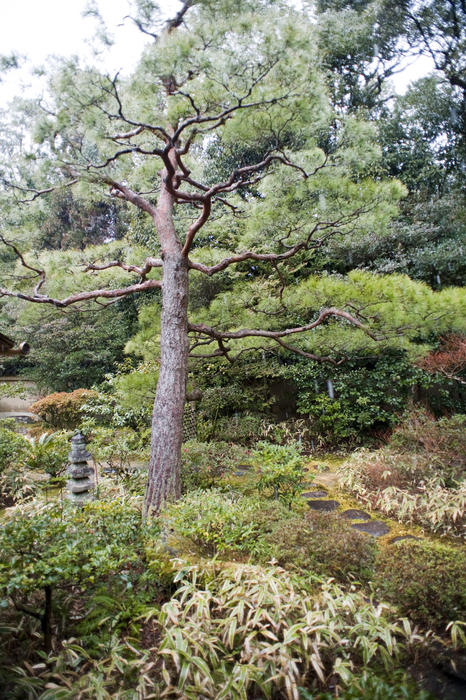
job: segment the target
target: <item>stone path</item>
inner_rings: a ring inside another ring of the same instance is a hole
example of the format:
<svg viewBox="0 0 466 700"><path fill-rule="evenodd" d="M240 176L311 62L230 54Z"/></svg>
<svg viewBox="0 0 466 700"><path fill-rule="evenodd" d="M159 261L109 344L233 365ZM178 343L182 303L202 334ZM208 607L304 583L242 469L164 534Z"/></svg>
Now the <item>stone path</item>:
<svg viewBox="0 0 466 700"><path fill-rule="evenodd" d="M379 520L373 520L371 515L365 511L357 508L348 508L340 513L341 505L339 501L329 498L328 489L337 488L339 480L338 474L330 471L319 471L319 474L308 473L308 480L301 483L302 495L311 510L323 513L337 512L343 519L351 521L351 528L376 538L386 536L390 531L390 526L387 522ZM234 473L235 477L242 477L252 470L252 466L248 464L238 464ZM418 540L423 539L406 533L392 538L387 543L392 544L405 540ZM312 468L308 468L307 472L312 472Z"/></svg>
<svg viewBox="0 0 466 700"><path fill-rule="evenodd" d="M307 481L302 483L303 490L302 495L307 501L309 508L319 512L338 512L341 504L338 501L330 499L322 500L329 495L328 491L323 489L330 489L337 488L339 483L339 477L335 472L329 471L320 471L314 474L312 472L312 466L306 470L310 472L307 476L316 481ZM348 508L338 514L343 518L351 521L351 527L356 530L376 538L385 536L391 531L390 524L381 520L373 520L371 515L365 511L357 508ZM409 534L405 534L390 538L387 543L394 544L399 541L410 540L421 540L422 538ZM314 490L307 490L310 486L314 486Z"/></svg>

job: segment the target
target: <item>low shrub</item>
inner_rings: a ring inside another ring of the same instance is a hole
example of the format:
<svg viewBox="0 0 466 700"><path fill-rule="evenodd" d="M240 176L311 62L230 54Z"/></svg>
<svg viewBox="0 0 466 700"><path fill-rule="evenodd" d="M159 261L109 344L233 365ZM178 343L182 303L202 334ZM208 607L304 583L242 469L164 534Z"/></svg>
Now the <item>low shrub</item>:
<svg viewBox="0 0 466 700"><path fill-rule="evenodd" d="M388 515L408 524L418 524L435 533L459 536L464 534L466 499L466 482L449 478L448 464L443 468L427 453L397 453L389 447L375 452L361 450L340 468L341 486L353 492L361 502Z"/></svg>
<svg viewBox="0 0 466 700"><path fill-rule="evenodd" d="M79 424L82 417L81 410L84 404L93 397L97 396L97 392L85 389L77 389L72 392L59 392L53 393L39 400L32 405L30 410L40 416L43 421L52 427L58 429L75 429Z"/></svg>
<svg viewBox="0 0 466 700"><path fill-rule="evenodd" d="M28 449L28 443L26 438L14 431L14 420L0 421L0 473L9 467L22 461Z"/></svg>
<svg viewBox="0 0 466 700"><path fill-rule="evenodd" d="M254 520L254 514L260 507L257 499L249 498L236 493L227 494L215 489L204 491L194 491L187 494L181 499L168 507L163 516L167 530L171 530L176 537L187 540L209 556L226 553L242 552L246 554L257 554L268 550L260 535L262 534L259 524Z"/></svg>
<svg viewBox="0 0 466 700"><path fill-rule="evenodd" d="M68 454L70 449L69 434L65 432L57 432L53 433L44 433L36 438L32 437L28 437L28 451L24 459L24 463L27 468L36 471L41 471L46 473L53 477L59 476L64 470L68 459Z"/></svg>
<svg viewBox="0 0 466 700"><path fill-rule="evenodd" d="M431 471L442 475L447 483L454 482L460 478L466 466L466 415L456 415L438 420L422 411L411 411L403 422L395 430L390 441L390 447L399 452L407 452L425 455Z"/></svg>
<svg viewBox="0 0 466 700"><path fill-rule="evenodd" d="M302 458L300 454L300 447L297 443L284 446L259 441L253 453L253 461L259 474L259 480L257 486L260 493L290 505L300 491L305 472Z"/></svg>
<svg viewBox="0 0 466 700"><path fill-rule="evenodd" d="M55 615L66 620L78 597L80 608L84 605L86 591L93 591L104 583L128 589L132 588L132 579L145 559L145 543L159 534L153 525L141 525L141 513L137 503L128 500L110 502L94 501L79 509L66 503L52 504L17 513L4 522L0 535L0 606L6 610L10 608L41 622L46 652L51 650ZM71 590L76 594L69 597Z"/></svg>
<svg viewBox="0 0 466 700"><path fill-rule="evenodd" d="M280 566L306 571L321 576L330 576L341 582L355 581L366 582L373 576L376 550L374 539L356 531L338 515L311 513L304 518L293 518L287 521L282 520L273 526L264 539L271 544L273 556Z"/></svg>
<svg viewBox="0 0 466 700"><path fill-rule="evenodd" d="M340 581L366 581L372 576L375 558L375 543L372 539L354 530L343 520L336 515L311 513L303 517L279 502L244 496L238 493L224 493L215 488L208 491L191 492L166 510L163 517L166 532L171 531L174 545L180 542L189 549L195 548L205 556L221 555L225 557L246 556L257 562L266 563L273 559L285 568L303 573L309 576L331 576Z"/></svg>
<svg viewBox="0 0 466 700"><path fill-rule="evenodd" d="M239 465L248 462L250 458L250 452L244 447L230 443L220 441L207 443L196 440L190 440L183 443L182 450L181 473L182 489L184 493L197 489L208 489L218 485L222 477Z"/></svg>
<svg viewBox="0 0 466 700"><path fill-rule="evenodd" d="M137 404L137 391L127 398L131 405L123 404L122 392L117 390L115 385L118 380L131 375L119 375L106 375L106 380L99 391L92 391L82 406L80 412L83 419L83 425L87 425L91 428L98 426L104 426L108 428L128 428L138 431L143 431L150 427L152 407L145 403ZM145 381L146 377L135 372L131 376L138 376L138 380Z"/></svg>
<svg viewBox="0 0 466 700"><path fill-rule="evenodd" d="M25 467L25 462L30 454L30 446L27 439L13 430L14 420L0 421L0 507L6 507L11 506L18 502L30 499L36 492L38 484L32 480Z"/></svg>
<svg viewBox="0 0 466 700"><path fill-rule="evenodd" d="M464 620L466 616L466 553L462 550L444 544L416 541L403 541L380 550L377 560L377 571L374 583L377 596L396 605L402 614L408 616L414 621L427 628L431 628L444 632L448 622L455 620Z"/></svg>
<svg viewBox="0 0 466 700"><path fill-rule="evenodd" d="M111 428L99 426L91 426L85 423L83 430L89 439L87 448L98 465L105 466L118 474L124 474L132 471L131 462L137 459L149 460L150 446L150 432L146 431L140 433L130 428Z"/></svg>

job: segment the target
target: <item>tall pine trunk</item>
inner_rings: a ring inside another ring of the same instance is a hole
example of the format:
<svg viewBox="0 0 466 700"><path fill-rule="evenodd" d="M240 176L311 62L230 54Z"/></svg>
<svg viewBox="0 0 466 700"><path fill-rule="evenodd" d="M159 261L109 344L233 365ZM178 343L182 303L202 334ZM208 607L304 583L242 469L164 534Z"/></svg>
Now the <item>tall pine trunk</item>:
<svg viewBox="0 0 466 700"><path fill-rule="evenodd" d="M159 511L165 502L179 498L181 491L180 470L183 416L185 402L188 352L187 319L188 289L188 267L186 258L181 255L181 250L172 250L164 255L162 293L161 338L161 364L153 411L151 452L144 508L145 515Z"/></svg>

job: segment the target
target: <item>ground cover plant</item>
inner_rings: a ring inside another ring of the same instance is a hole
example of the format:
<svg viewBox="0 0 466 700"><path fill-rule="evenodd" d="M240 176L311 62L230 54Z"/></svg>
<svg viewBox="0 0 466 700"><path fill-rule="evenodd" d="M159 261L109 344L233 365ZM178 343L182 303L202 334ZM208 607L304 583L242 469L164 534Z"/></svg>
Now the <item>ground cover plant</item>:
<svg viewBox="0 0 466 700"><path fill-rule="evenodd" d="M438 420L421 413L416 413L396 430L387 447L377 451L362 450L356 453L341 469L341 482L343 487L352 491L361 502L394 517L402 522L418 524L431 532L464 537L466 498L465 467L465 419L464 415Z"/></svg>
<svg viewBox="0 0 466 700"><path fill-rule="evenodd" d="M206 443L186 442L186 494L154 520L141 524L142 489L138 475L100 475L97 500L80 510L59 502L46 504L40 497L15 509L3 522L0 573L4 625L0 629L0 644L4 660L0 666L0 680L12 696L81 698L198 697L201 689L204 697L247 698L302 698L361 697L428 698L401 670L428 650L429 643L415 627L434 628L448 658L450 645L446 628L450 622L459 640L463 629L457 624L462 602L453 582L458 580L463 563L458 553L450 548L422 548L420 576L414 575L409 545L388 551L378 548L374 539L356 531L338 515L309 512L300 494L282 500L271 485L259 488L263 472L271 465L274 478L295 463L302 478L302 459L295 445L279 446L261 442L253 450L221 443ZM433 595L440 560L444 579L442 600ZM393 572L393 558L400 563Z"/></svg>
<svg viewBox="0 0 466 700"><path fill-rule="evenodd" d="M401 613L408 616L418 624L445 632L445 621L466 621L466 553L463 548L454 547L445 543L437 543L407 540L396 543L394 548L382 548L378 557L375 580L377 592L383 599L396 604Z"/></svg>

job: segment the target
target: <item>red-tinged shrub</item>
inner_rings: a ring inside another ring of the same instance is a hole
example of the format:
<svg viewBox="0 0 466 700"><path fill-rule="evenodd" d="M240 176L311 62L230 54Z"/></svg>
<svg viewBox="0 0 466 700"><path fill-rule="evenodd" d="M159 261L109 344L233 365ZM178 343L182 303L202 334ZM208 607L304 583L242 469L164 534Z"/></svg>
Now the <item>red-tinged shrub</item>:
<svg viewBox="0 0 466 700"><path fill-rule="evenodd" d="M92 398L97 397L97 392L85 389L78 389L70 393L64 392L55 392L39 400L32 405L30 410L40 416L42 420L54 428L69 429L73 429L78 426L81 420L81 410L83 405Z"/></svg>
<svg viewBox="0 0 466 700"><path fill-rule="evenodd" d="M441 339L443 341L439 350L428 354L418 363L421 368L432 373L436 372L444 375L449 378L454 379L463 383L463 380L460 375L466 370L466 337L459 335L451 335Z"/></svg>

